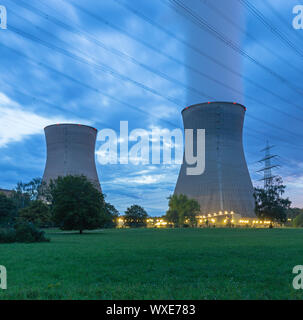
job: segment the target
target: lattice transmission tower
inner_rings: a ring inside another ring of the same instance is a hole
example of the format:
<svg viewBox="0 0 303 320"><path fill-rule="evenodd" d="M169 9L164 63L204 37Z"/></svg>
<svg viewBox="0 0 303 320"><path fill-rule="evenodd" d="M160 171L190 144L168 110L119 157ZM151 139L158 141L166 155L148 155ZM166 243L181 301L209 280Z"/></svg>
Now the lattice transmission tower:
<svg viewBox="0 0 303 320"><path fill-rule="evenodd" d="M273 179L278 176L272 174L272 169L279 167L280 167L280 165L274 164L272 160L278 156L279 155L273 154L271 153L271 149L275 146L269 144L267 140L267 144L265 148L261 150L261 152L265 152L265 157L257 162L264 164L264 167L257 171L258 173L260 172L264 172L264 177L259 181L264 181L264 189L267 189L271 187L273 183Z"/></svg>

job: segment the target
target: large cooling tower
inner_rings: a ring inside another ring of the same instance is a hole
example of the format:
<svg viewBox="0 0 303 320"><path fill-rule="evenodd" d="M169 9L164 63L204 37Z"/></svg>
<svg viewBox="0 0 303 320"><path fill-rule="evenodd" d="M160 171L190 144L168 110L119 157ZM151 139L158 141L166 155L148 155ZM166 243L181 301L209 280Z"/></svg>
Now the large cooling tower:
<svg viewBox="0 0 303 320"><path fill-rule="evenodd" d="M191 198L195 199L199 202L202 214L210 214L227 211L236 213L244 217L254 217L254 206L253 189L244 154L242 140L242 132L245 113L245 107L239 104L223 102L212 102L193 105L184 109L182 113L184 125L184 129L194 129L194 153L196 153L197 129L205 129L205 168L204 173L197 175L188 175L187 168L194 167L186 164L185 160L183 161L175 189L175 194L184 194Z"/></svg>
<svg viewBox="0 0 303 320"><path fill-rule="evenodd" d="M96 169L95 160L95 147L97 131L95 128L89 126L77 124L58 124L45 127L45 132L47 147L47 156L46 165L43 177L43 181L47 183L52 179L53 180L60 176L73 175L84 175L95 185L97 189L101 191L100 185Z"/></svg>

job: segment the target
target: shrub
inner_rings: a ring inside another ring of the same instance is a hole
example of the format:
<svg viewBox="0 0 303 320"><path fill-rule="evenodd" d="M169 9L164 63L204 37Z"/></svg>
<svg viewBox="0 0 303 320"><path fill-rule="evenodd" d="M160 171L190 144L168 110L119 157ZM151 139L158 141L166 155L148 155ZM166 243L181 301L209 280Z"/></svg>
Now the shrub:
<svg viewBox="0 0 303 320"><path fill-rule="evenodd" d="M7 227L13 223L15 219L17 211L13 201L9 198L4 195L5 194L0 193L0 226L4 226Z"/></svg>
<svg viewBox="0 0 303 320"><path fill-rule="evenodd" d="M38 229L31 223L19 223L15 225L16 235L16 242L42 242L48 241L50 240L45 237L45 232Z"/></svg>
<svg viewBox="0 0 303 320"><path fill-rule="evenodd" d="M5 228L7 229L1 228L0 231L0 243L12 243L16 241L16 230L12 228Z"/></svg>
<svg viewBox="0 0 303 320"><path fill-rule="evenodd" d="M297 215L293 221L293 226L296 227L303 227L303 213L301 213Z"/></svg>
<svg viewBox="0 0 303 320"><path fill-rule="evenodd" d="M33 224L29 223L19 223L14 226L14 228L4 228L0 229L0 243L27 242L25 243L36 242L45 242L50 240L45 237L45 236L43 231L38 230Z"/></svg>

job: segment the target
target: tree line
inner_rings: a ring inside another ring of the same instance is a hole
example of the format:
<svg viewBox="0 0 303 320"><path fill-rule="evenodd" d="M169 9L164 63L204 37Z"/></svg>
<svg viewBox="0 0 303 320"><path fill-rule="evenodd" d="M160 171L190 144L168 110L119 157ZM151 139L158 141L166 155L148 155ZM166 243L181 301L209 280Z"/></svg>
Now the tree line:
<svg viewBox="0 0 303 320"><path fill-rule="evenodd" d="M59 177L47 185L43 183L41 178L36 178L28 183L19 182L9 198L0 192L0 243L1 241L1 233L6 235L3 238L7 237L8 230L15 230L19 225L27 226L32 229L46 227L58 227L62 230L77 230L81 235L84 230L89 230L103 228L115 228L119 214L117 209L111 204L105 201L105 195L95 188L95 186L84 176L69 176ZM133 205L125 211L125 221L126 225L131 227L146 226L146 219L148 215L144 209L138 205Z"/></svg>
<svg viewBox="0 0 303 320"><path fill-rule="evenodd" d="M16 237L17 229L29 234L28 238L39 238L36 228L49 227L58 227L63 230L77 230L82 234L84 230L89 230L101 228L116 228L119 211L111 204L105 201L105 195L98 190L85 176L69 176L60 177L46 185L41 178L36 178L27 183L20 182L12 192L11 198L0 193L0 243L1 241L1 232L7 234L7 230L11 230L10 239ZM292 217L297 226L303 226L303 209L290 209L290 200L282 196L286 190L280 178L276 178L268 189L255 188L255 213L258 218L285 223L288 215ZM178 195L174 194L169 197L168 209L164 217L166 221L177 227L194 227L197 223L196 216L200 214L200 207L199 203L183 194ZM128 227L146 227L148 215L144 208L138 205L132 205L125 211L124 220L124 225ZM41 234L39 239L44 240Z"/></svg>

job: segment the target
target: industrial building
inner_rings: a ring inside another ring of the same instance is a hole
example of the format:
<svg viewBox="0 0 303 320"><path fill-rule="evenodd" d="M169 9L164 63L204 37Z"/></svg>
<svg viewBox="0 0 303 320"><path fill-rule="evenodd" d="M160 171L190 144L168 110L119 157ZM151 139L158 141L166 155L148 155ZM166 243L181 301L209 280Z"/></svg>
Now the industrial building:
<svg viewBox="0 0 303 320"><path fill-rule="evenodd" d="M8 197L11 197L13 193L13 190L3 189L0 188L0 193L1 193Z"/></svg>
<svg viewBox="0 0 303 320"><path fill-rule="evenodd" d="M57 124L55 125L51 125L44 128L47 147L47 159L43 177L43 181L47 184L52 180L54 180L60 176L73 175L84 175L92 182L99 191L101 191L101 187L99 181L95 161L95 148L97 132L97 129L89 126L78 124Z"/></svg>
<svg viewBox="0 0 303 320"><path fill-rule="evenodd" d="M246 163L243 147L242 138L243 125L246 108L242 105L237 103L221 102L209 102L190 106L182 110L184 129L193 129L195 133L199 129L205 129L205 171L199 175L188 175L186 169L193 166L186 164L185 157L181 167L177 182L175 189L175 194L184 194L191 198L196 199L200 205L201 211L201 215L210 216L223 216L230 213L244 217L255 217L254 208L253 187ZM194 154L197 149L197 135L194 133Z"/></svg>

